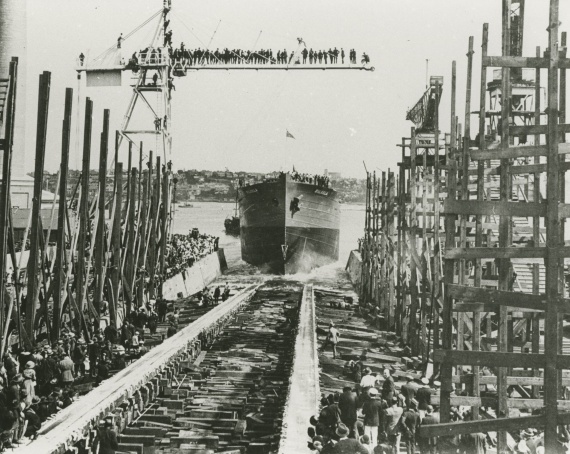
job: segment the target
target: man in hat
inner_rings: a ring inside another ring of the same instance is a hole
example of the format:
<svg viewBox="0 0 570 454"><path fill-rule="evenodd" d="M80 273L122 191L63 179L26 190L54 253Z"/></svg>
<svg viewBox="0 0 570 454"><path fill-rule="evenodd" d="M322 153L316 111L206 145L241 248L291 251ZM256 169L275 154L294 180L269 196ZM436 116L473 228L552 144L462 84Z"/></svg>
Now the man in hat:
<svg viewBox="0 0 570 454"><path fill-rule="evenodd" d="M61 381L64 386L69 386L73 383L74 379L73 371L74 369L74 364L69 355L65 354L62 360L58 364L61 376Z"/></svg>
<svg viewBox="0 0 570 454"><path fill-rule="evenodd" d="M98 454L115 454L118 448L118 444L116 435L112 428L112 418L107 417L103 422L101 426L97 431L95 443L96 448L95 448L94 452L97 452L97 446L98 448Z"/></svg>
<svg viewBox="0 0 570 454"><path fill-rule="evenodd" d="M429 386L429 380L425 377L421 378L422 387L417 390L416 394L416 398L418 402L418 408L421 416L423 417L428 406L431 402L431 397L436 391Z"/></svg>
<svg viewBox="0 0 570 454"><path fill-rule="evenodd" d="M343 393L340 395L338 405L340 412L341 421L350 429L350 438L356 438L358 434L356 429L357 415L357 397L350 386L343 387Z"/></svg>
<svg viewBox="0 0 570 454"><path fill-rule="evenodd" d="M409 374L406 378L406 382L403 386L402 384L400 392L402 394L405 400L405 407L409 407L411 399L415 398L417 388L413 381L415 379Z"/></svg>
<svg viewBox="0 0 570 454"><path fill-rule="evenodd" d="M395 385L394 380L389 369L386 366L383 370L384 381L382 385L382 398L387 402L391 401L395 394Z"/></svg>
<svg viewBox="0 0 570 454"><path fill-rule="evenodd" d="M73 358L75 375L78 376L81 372L81 376L85 376L85 361L87 353L85 342L81 337L77 343L73 351Z"/></svg>
<svg viewBox="0 0 570 454"><path fill-rule="evenodd" d="M409 408L403 412L400 424L406 445L407 450L407 454L415 454L416 434L420 424L420 416L417 410L418 403L416 399L412 399L410 402Z"/></svg>
<svg viewBox="0 0 570 454"><path fill-rule="evenodd" d="M112 324L107 325L104 330L105 339L109 341L113 344L116 344L118 341L118 333L117 329L114 324L110 323Z"/></svg>
<svg viewBox="0 0 570 454"><path fill-rule="evenodd" d="M437 449L437 438L423 437L419 436L418 439L418 443L422 454L426 453L435 454ZM439 424L439 419L438 415L434 413L434 409L431 405L427 405L426 414L421 422L421 426L425 426Z"/></svg>
<svg viewBox="0 0 570 454"><path fill-rule="evenodd" d="M378 397L379 391L375 388L370 388L368 392L370 399L365 402L362 409L362 412L364 416L364 433L370 436L371 446L375 447L378 442L378 428L380 424L380 416L384 408L382 402Z"/></svg>
<svg viewBox="0 0 570 454"><path fill-rule="evenodd" d="M32 439L36 439L37 433L41 427L41 420L37 413L38 409L38 406L41 401L39 397L34 396L31 402L31 404L24 409L24 418L27 423L26 430L24 435Z"/></svg>
<svg viewBox="0 0 570 454"><path fill-rule="evenodd" d="M371 374L371 369L367 367L364 370L364 374L361 379L360 384L361 389L363 393L367 393L369 389L375 386L376 382L376 376Z"/></svg>
<svg viewBox="0 0 570 454"><path fill-rule="evenodd" d="M89 362L90 372L91 376L96 376L97 372L97 369L101 353L100 345L98 341L92 338L88 345L88 350Z"/></svg>
<svg viewBox="0 0 570 454"><path fill-rule="evenodd" d="M340 335L339 331L335 327L332 321L329 324L329 328L326 339L321 348L321 352L323 353L330 342L332 344L333 354L333 358L336 358L337 351L336 349L338 341L339 341Z"/></svg>
<svg viewBox="0 0 570 454"><path fill-rule="evenodd" d="M400 433L399 422L403 412L402 408L398 406L398 398L393 398L389 403L390 407L383 410L383 425L382 429L386 435L389 444L395 453L399 453Z"/></svg>
<svg viewBox="0 0 570 454"><path fill-rule="evenodd" d="M148 352L148 348L144 345L145 341L144 340L140 340L139 343L139 352L138 352L140 356L141 356L147 353Z"/></svg>
<svg viewBox="0 0 570 454"><path fill-rule="evenodd" d="M151 310L148 321L148 325L150 332L151 336L155 334L157 329L158 323L159 318L157 314L154 310Z"/></svg>
<svg viewBox="0 0 570 454"><path fill-rule="evenodd" d="M321 450L321 454L328 452L336 454L369 454L368 449L364 446L356 439L348 438L350 432L348 428L344 423L340 423L336 429L336 434L339 438L339 440L335 446L329 450L325 451L325 449Z"/></svg>

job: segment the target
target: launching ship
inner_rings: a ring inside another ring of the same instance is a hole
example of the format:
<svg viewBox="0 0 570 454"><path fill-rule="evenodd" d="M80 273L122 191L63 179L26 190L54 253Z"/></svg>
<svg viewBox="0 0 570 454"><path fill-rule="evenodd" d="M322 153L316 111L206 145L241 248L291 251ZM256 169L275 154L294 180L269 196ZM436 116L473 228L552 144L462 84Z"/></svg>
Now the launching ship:
<svg viewBox="0 0 570 454"><path fill-rule="evenodd" d="M298 181L290 174L283 173L279 177L256 184L241 187L238 194L240 221L241 254L243 261L279 274L294 274L300 272L308 272L312 269L339 260L339 243L340 209L336 191L324 185Z"/></svg>

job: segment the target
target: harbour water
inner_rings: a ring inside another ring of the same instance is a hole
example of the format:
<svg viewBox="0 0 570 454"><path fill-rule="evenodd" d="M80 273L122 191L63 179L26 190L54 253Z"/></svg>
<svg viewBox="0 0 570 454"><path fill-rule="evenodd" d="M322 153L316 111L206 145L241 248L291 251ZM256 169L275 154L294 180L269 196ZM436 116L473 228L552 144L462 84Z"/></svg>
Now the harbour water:
<svg viewBox="0 0 570 454"><path fill-rule="evenodd" d="M232 275L242 279L246 276L264 278L263 273L257 268L246 263L241 260L240 242L239 237L226 234L224 228L224 220L233 215L235 203L193 202L191 207L177 208L173 224L173 233L186 234L190 228L196 227L202 232L215 235L220 237L220 247L224 248L226 259L228 263L228 269L227 278L231 280ZM340 278L344 279L344 270L351 250L357 248L357 239L363 235L364 215L365 209L364 205L341 204L341 222L339 248L340 248L339 261L315 270L310 275L296 275L291 278L304 281L315 279L324 285L327 281L335 281Z"/></svg>

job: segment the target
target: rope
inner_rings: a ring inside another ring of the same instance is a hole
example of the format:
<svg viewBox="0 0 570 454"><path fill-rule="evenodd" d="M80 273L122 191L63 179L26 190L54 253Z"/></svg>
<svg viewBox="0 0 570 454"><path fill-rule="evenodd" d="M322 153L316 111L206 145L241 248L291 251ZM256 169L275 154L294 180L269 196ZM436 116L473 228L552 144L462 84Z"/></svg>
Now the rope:
<svg viewBox="0 0 570 454"><path fill-rule="evenodd" d="M130 37L162 13L163 9L161 9L158 11L145 21L130 32L125 35L122 39L122 41L126 41ZM91 61L97 61L101 59L111 52L117 49L117 45L115 44L104 51L98 56Z"/></svg>
<svg viewBox="0 0 570 454"><path fill-rule="evenodd" d="M211 45L214 38L221 23L221 20L220 20L215 30L214 31L206 49L206 51L209 51L210 45ZM202 59L199 64L202 64L203 58Z"/></svg>
<svg viewBox="0 0 570 454"><path fill-rule="evenodd" d="M205 43L182 21L183 20L173 14L172 13L172 17L176 17L176 18L184 27L188 29L193 36L199 41L202 46L206 47ZM231 50L230 49L230 53L242 59L242 61L245 61L245 59ZM214 56L219 62L221 60L220 59Z"/></svg>

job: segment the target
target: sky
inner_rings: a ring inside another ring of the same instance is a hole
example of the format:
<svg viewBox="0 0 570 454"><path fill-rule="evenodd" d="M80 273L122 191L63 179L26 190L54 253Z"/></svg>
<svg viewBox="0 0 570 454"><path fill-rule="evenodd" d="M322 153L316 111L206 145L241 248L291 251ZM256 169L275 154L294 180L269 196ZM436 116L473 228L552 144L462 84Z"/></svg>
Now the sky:
<svg viewBox="0 0 570 454"><path fill-rule="evenodd" d="M441 115L442 130L448 132L452 60L457 60L457 111L463 124L468 37L473 34L475 40L472 110L476 110L479 96L480 50L483 22L489 22L489 55L500 55L500 0L292 0L277 2L262 0L172 0L173 41L177 46L182 40L187 47L262 49L296 49L298 36L312 49L355 48L360 58L363 51L368 53L375 71L272 71L264 72L198 71L176 79L172 102L173 169L224 169L262 172L295 169L308 172L337 171L348 177L365 177L363 161L369 170L395 170L401 157L400 138L409 135L412 123L405 120L406 111L418 101L425 89L427 58L429 75L444 75ZM75 68L77 56L83 51L90 59L114 45L120 33L127 34L161 8L162 0L28 0L28 53L26 107L27 114L26 170L33 171L37 107L38 75L45 70L52 71L52 80L46 170L56 171L60 162L61 138L65 87L74 88L71 169L81 166L81 123L76 137L77 122L83 118L83 99L88 96L94 101L94 130L91 168L97 168L100 131L104 107L111 109L111 132L119 128L130 98L129 73L124 73L122 87L88 88L78 83ZM536 46L547 47L548 4L543 0L527 0L525 25L524 54L534 56ZM122 50L126 59L133 51L148 46L152 31L150 24L127 40ZM561 5L562 31L570 11L567 5ZM145 150L156 148L155 137L144 143ZM142 129L152 129L152 119L142 126L143 117L138 117ZM120 151L121 160L126 162L125 146ZM286 129L296 138L286 139Z"/></svg>

